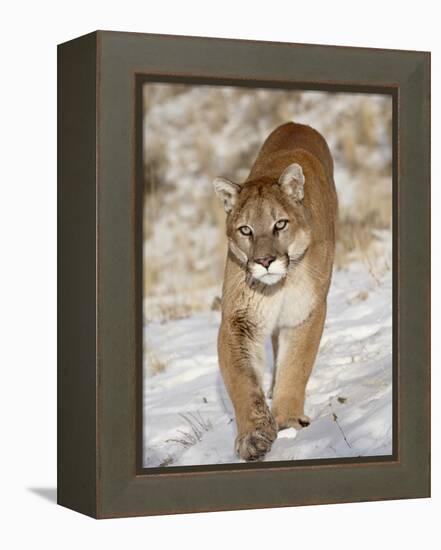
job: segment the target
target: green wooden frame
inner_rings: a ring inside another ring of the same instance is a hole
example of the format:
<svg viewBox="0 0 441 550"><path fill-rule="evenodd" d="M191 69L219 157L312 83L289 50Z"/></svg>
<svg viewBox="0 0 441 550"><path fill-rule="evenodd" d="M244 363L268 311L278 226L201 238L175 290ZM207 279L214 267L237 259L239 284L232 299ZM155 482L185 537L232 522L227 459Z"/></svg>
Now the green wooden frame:
<svg viewBox="0 0 441 550"><path fill-rule="evenodd" d="M98 31L58 46L59 169L58 173L59 221L58 503L96 518L392 499L429 497L430 486L430 54L426 52L383 50ZM141 254L140 145L140 88L143 81L214 83L233 85L388 93L394 100L394 454L386 457L158 469L142 470L140 437L141 407L140 393L142 350Z"/></svg>

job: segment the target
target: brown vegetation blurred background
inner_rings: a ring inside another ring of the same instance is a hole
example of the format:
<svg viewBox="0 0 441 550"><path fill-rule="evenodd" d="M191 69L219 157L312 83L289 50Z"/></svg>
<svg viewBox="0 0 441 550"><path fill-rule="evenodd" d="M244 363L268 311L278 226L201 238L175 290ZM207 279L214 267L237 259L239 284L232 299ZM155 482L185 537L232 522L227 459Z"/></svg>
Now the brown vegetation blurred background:
<svg viewBox="0 0 441 550"><path fill-rule="evenodd" d="M144 150L144 268L145 320L179 318L211 307L214 298L220 293L226 249L223 208L213 192L212 181L215 176L224 176L240 183L246 178L261 145L269 133L279 125L291 120L308 124L321 132L329 144L335 163L335 176L340 208L339 233L335 269L345 269L353 262L363 262L371 272L380 260L387 262L391 239L392 208L391 145L392 121L392 102L389 96L365 94L293 91L148 83L143 88L144 112L143 128Z"/></svg>

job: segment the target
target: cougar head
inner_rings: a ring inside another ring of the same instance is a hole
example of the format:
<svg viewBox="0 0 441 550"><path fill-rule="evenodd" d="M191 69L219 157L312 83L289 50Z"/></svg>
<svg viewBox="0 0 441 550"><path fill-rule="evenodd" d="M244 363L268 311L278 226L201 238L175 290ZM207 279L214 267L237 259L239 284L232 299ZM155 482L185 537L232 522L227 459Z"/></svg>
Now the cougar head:
<svg viewBox="0 0 441 550"><path fill-rule="evenodd" d="M305 179L301 166L294 162L286 168L277 180L264 177L238 184L223 178L215 178L214 183L215 191L223 203L227 215L226 230L230 251L252 278L267 285L276 284L285 278L291 265L299 261L306 252L311 239L307 221L307 217L303 204Z"/></svg>

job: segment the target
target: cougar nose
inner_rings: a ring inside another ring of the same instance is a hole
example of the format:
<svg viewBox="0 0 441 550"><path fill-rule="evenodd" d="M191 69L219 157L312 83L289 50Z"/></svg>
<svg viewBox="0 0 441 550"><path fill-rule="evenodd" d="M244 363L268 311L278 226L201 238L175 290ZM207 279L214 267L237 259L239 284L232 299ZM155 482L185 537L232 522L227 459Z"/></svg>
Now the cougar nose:
<svg viewBox="0 0 441 550"><path fill-rule="evenodd" d="M267 255L267 256L260 258L255 259L254 261L259 264L263 266L267 269L274 260L276 259L275 256L273 256Z"/></svg>

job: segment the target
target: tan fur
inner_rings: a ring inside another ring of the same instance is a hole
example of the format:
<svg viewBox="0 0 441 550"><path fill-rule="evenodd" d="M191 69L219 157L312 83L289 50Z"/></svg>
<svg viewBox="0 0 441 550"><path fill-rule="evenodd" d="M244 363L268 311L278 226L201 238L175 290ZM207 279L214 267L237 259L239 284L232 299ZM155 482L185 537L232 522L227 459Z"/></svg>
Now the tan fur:
<svg viewBox="0 0 441 550"><path fill-rule="evenodd" d="M334 255L337 200L333 178L332 158L324 138L310 127L288 122L273 131L263 145L246 181L240 185L218 177L213 184L227 211L227 234L229 245L224 278L222 302L222 320L218 341L219 363L224 380L235 410L237 426L236 451L243 460L259 460L269 451L279 429L291 426L298 428L308 425L310 421L304 414L305 389L315 360L323 329ZM272 336L276 365L272 389L272 408L270 412L262 390L262 376L264 365L264 341L266 336Z"/></svg>

